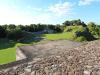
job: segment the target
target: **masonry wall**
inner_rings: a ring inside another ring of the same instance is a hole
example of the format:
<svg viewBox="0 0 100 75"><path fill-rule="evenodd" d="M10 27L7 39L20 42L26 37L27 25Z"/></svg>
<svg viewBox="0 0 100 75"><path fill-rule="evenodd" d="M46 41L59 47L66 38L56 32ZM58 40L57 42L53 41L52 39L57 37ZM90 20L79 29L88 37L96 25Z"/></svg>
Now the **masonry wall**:
<svg viewBox="0 0 100 75"><path fill-rule="evenodd" d="M16 52L16 61L21 60L27 58L22 52L19 48L20 47L17 47Z"/></svg>

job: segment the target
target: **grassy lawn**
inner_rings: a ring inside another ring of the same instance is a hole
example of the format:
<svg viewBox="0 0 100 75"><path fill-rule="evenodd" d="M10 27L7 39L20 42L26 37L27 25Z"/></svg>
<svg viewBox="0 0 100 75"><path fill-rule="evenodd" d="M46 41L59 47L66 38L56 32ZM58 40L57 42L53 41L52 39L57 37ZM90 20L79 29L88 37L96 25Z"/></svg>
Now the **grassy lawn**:
<svg viewBox="0 0 100 75"><path fill-rule="evenodd" d="M25 45L35 43L42 43L38 41L37 41L33 39L31 39L35 36L32 34L24 32L23 34L25 38L25 39L24 43L19 43L16 41L10 40L6 40L6 38L0 38L0 65L6 64L11 62L16 61L16 54L15 54L17 46ZM49 40L58 40L62 38L63 39L69 39L71 34L75 32L76 30L75 29L71 32L67 33L63 33L49 34L45 34L40 36L40 37L45 38ZM100 38L100 36L98 37L95 35L93 35L95 38ZM64 30L65 32L68 28ZM81 42L86 43L84 41Z"/></svg>

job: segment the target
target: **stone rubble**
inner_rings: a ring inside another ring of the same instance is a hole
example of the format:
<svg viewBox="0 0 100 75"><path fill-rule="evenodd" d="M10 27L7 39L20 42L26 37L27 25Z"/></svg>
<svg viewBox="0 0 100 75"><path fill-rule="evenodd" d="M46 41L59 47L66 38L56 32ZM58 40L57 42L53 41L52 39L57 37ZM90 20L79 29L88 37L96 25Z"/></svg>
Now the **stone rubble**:
<svg viewBox="0 0 100 75"><path fill-rule="evenodd" d="M52 56L46 57L39 60L30 62L17 66L13 67L14 68L5 69L1 71L0 70L0 75L15 75L13 74L18 75L100 75L100 40L95 41L91 42L86 45L76 48L72 50L56 54Z"/></svg>

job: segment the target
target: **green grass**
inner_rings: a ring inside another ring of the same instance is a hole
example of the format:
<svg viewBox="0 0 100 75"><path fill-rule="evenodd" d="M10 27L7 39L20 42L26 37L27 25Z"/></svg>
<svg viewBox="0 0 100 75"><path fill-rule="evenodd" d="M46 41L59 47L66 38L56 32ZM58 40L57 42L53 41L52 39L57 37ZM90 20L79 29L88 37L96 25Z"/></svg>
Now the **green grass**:
<svg viewBox="0 0 100 75"><path fill-rule="evenodd" d="M6 38L0 38L0 65L6 64L12 62L16 61L16 54L15 54L17 46L25 45L35 43L42 43L38 41L37 41L33 39L31 39L35 36L33 34L27 33L24 32L23 34L25 38L25 39L24 43L19 43L16 41L10 40L6 40ZM45 34L40 36L40 37L48 39L48 41L53 40L65 39L69 39L71 34L75 32L77 30L75 29L71 32L67 33L63 33L49 34ZM93 35L95 38L100 38L100 36L98 37L95 35ZM63 31L65 31L69 28L67 28ZM81 42L86 43L84 41ZM86 42L88 42L87 40Z"/></svg>

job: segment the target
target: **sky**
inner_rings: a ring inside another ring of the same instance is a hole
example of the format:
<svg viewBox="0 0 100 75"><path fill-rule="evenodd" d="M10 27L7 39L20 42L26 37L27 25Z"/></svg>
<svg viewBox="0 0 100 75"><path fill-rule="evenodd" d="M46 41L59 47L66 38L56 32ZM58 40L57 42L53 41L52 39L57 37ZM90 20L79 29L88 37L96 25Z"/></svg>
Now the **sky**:
<svg viewBox="0 0 100 75"><path fill-rule="evenodd" d="M66 20L70 21L73 20L77 20L79 19L86 24L90 23L88 22L93 22L98 25L100 25L100 0L0 0L0 24L1 26L5 24L9 25L10 24L15 24L16 26L21 24L22 25L39 24L39 23L44 24L50 24L54 25L58 24L62 25L62 22L63 24Z"/></svg>

